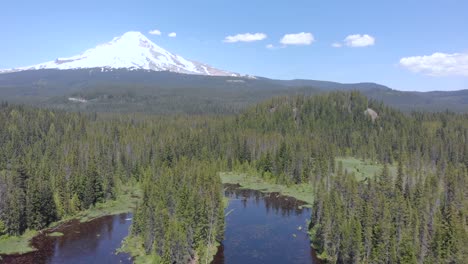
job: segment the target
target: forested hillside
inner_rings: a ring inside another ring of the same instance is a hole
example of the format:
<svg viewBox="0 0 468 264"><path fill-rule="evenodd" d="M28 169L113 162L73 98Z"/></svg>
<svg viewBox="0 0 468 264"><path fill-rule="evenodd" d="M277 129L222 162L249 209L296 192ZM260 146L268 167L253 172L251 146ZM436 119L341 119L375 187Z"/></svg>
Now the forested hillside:
<svg viewBox="0 0 468 264"><path fill-rule="evenodd" d="M0 113L0 218L5 227L3 233L18 234L29 228L42 228L51 222L100 202L118 196L122 185L137 184L143 189L143 196L135 212L132 236L138 239L145 253L164 263L184 263L190 259L208 257L207 249L221 239L223 231L222 187L217 173L223 171L255 170L264 180L287 185L300 183L311 184L315 189L311 229L313 243L321 257L333 263L383 263L406 262L435 263L447 262L458 263L468 256L465 246L468 242L468 115L447 112L406 114L367 98L358 92L335 92L311 97L300 96L275 98L250 108L236 116L165 116L68 113L2 104ZM398 166L398 171L394 174L385 169L378 175L361 179L345 171L336 158L351 156L374 163Z"/></svg>
<svg viewBox="0 0 468 264"><path fill-rule="evenodd" d="M239 114L249 107L277 96L312 95L334 91L350 91L357 90L369 98L382 101L387 105L406 112L417 111L441 111L468 112L468 90L429 92L418 92L400 91L375 83L344 83L310 80L277 80L259 77L206 76L141 70L115 69L111 70L99 68L67 70L45 69L0 74L0 99L44 107L76 111L101 112L171 114L177 113L200 114ZM84 101L73 101L68 98L83 99Z"/></svg>
<svg viewBox="0 0 468 264"><path fill-rule="evenodd" d="M121 194L124 185L134 185L141 181L143 188L142 204L137 210L134 233L146 235L144 244L148 253L155 252L166 262L184 263L196 256L204 257L206 246L213 243L222 236L224 220L221 216L223 211L221 184L211 162L190 160L198 150L195 146L187 155L189 159L179 162L174 155L174 132L188 119L152 118L132 116L108 116L86 115L45 110L2 104L0 111L0 184L0 234L19 235L27 229L41 229L53 222L91 207L105 200L114 199ZM199 132L195 129L191 134L197 136ZM186 141L191 144L196 142Z"/></svg>
<svg viewBox="0 0 468 264"><path fill-rule="evenodd" d="M275 141L280 143L264 150L257 162L257 168L265 174L273 173L280 182L295 183L303 181L312 183L316 191L311 226L312 241L320 257L334 263L463 263L468 255L467 245L468 241L468 171L468 116L449 113L416 113L405 115L379 103L370 101L356 93L336 93L328 95L309 98L299 97L274 99L252 109L238 118L238 125L265 134L276 132L281 139ZM334 161L336 156L353 156L386 164L382 172L374 177L360 179L344 170L342 164ZM398 168L395 176L390 173L387 164L395 164Z"/></svg>

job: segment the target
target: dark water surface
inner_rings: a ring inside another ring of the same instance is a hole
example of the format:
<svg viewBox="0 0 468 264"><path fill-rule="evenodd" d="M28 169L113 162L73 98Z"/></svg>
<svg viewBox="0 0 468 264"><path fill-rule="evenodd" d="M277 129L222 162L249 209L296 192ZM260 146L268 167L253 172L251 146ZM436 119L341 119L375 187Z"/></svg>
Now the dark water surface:
<svg viewBox="0 0 468 264"><path fill-rule="evenodd" d="M307 222L310 218L310 209L306 208L300 209L299 206L305 204L293 198L281 196L276 193L265 194L258 191L248 190L241 190L231 185L226 188L225 195L230 199L228 207L225 212L229 213L226 219L225 237L213 262L215 264L251 264L266 263L270 264L301 263L319 263L314 254L307 232Z"/></svg>
<svg viewBox="0 0 468 264"><path fill-rule="evenodd" d="M226 221L225 238L217 253L213 262L215 264L251 264L266 263L270 264L301 263L319 263L316 259L307 234L307 221L310 217L310 209L306 208L302 209L298 208L304 203L293 198L281 196L276 193L265 194L258 191L248 190L241 190L236 186L230 185L225 188L225 194L230 200L229 205L226 209L227 216ZM89 264L94 263L133 263L128 254L115 254L116 249L120 247L122 240L127 236L131 222L132 215L128 213L119 215L102 217L86 223L80 223L76 220L68 222L55 229L45 232L62 232L65 236L57 237L52 237L42 234L32 239L32 245L39 250L27 254L4 256L0 263L17 264L68 263L72 264L77 263Z"/></svg>
<svg viewBox="0 0 468 264"><path fill-rule="evenodd" d="M116 249L121 246L121 241L128 235L129 227L131 223L132 213L110 216L106 216L84 223L80 223L76 220L68 222L60 226L52 231L61 232L65 235L58 237L51 237L44 234L35 237L32 241L33 247L37 248L37 251L21 255L16 255L4 256L0 263L22 264L61 263L71 264L78 263L88 264L95 263L132 263L130 256L127 254L115 254Z"/></svg>

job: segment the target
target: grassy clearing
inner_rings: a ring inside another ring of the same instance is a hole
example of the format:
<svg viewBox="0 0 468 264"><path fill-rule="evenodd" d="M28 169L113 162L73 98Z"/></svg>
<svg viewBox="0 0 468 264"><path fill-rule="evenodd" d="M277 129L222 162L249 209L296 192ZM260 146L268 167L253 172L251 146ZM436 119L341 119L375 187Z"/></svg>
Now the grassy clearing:
<svg viewBox="0 0 468 264"><path fill-rule="evenodd" d="M220 244L219 242L215 242L214 244L209 245L207 249L206 250L206 254L207 254L201 262L198 258L198 256L196 256L194 261L190 262L193 263L211 263L214 259L214 258L218 251L218 246L219 248Z"/></svg>
<svg viewBox="0 0 468 264"><path fill-rule="evenodd" d="M130 212L135 208L136 204L141 197L141 193L140 189L136 184L132 184L122 188L121 192L116 200L110 200L103 203L98 203L93 207L89 209L79 213L71 218L79 219L81 223L82 222L87 222L93 219L108 215L113 215Z"/></svg>
<svg viewBox="0 0 468 264"><path fill-rule="evenodd" d="M260 177L253 175L247 175L246 173L226 172L221 172L220 175L223 184L239 184L242 188L249 189L258 190L264 192L277 192L283 195L293 197L297 199L306 202L310 206L313 202L314 197L313 194L313 187L309 184L303 184L286 186L268 182Z"/></svg>
<svg viewBox="0 0 468 264"><path fill-rule="evenodd" d="M376 175L379 175L382 171L384 165L377 163L369 161L365 161L361 160L351 157L347 157L345 158L337 158L336 160L337 162L341 161L344 169L348 171L348 173L355 173L357 179L362 180L367 177L372 178ZM391 175L396 175L397 168L393 165L389 165L389 170Z"/></svg>
<svg viewBox="0 0 468 264"><path fill-rule="evenodd" d="M162 263L161 259L155 254L147 255L146 254L143 246L143 242L141 238L133 236L129 236L122 241L122 245L118 250L117 248L116 254L121 253L127 253L133 257L133 263L138 264L143 264ZM218 247L221 244L217 242L209 247L207 251L207 258L206 263L211 263L214 258L215 254L217 253ZM189 263L198 263L198 257L196 260ZM202 262L205 263L205 261Z"/></svg>
<svg viewBox="0 0 468 264"><path fill-rule="evenodd" d="M47 236L52 237L60 237L64 235L63 233L59 232L54 232L47 234Z"/></svg>
<svg viewBox="0 0 468 264"><path fill-rule="evenodd" d="M139 237L131 236L127 236L122 242L122 246L118 249L117 249L116 253L127 253L133 257L133 263L138 264L145 264L158 263L159 259L154 255L146 255L146 253L143 246L143 240Z"/></svg>
<svg viewBox="0 0 468 264"><path fill-rule="evenodd" d="M140 189L137 184L129 184L121 189L116 200L112 200L97 204L93 207L87 210L81 212L76 215L68 216L57 222L53 223L48 227L51 228L56 227L72 219L78 219L82 222L90 221L93 219L107 215L113 215L132 211L135 205L141 196ZM0 253L5 255L18 253L22 254L37 250L30 246L30 241L34 236L38 234L38 231L28 231L20 236L8 236L0 237ZM57 232L49 233L49 236L57 236L62 233Z"/></svg>
<svg viewBox="0 0 468 264"><path fill-rule="evenodd" d="M121 253L127 253L133 257L133 263L138 264L145 264L162 263L161 259L157 255L153 254L149 255L146 255L143 245L143 240L139 237L129 236L122 241L122 246L117 250L116 254ZM207 251L206 251L208 255L208 259L202 263L211 263L214 258L215 254L217 253L218 247L221 244L217 242L209 247ZM198 257L196 257L196 260L189 263L199 263ZM205 250L202 251L205 252Z"/></svg>
<svg viewBox="0 0 468 264"><path fill-rule="evenodd" d="M23 235L19 236L8 236L0 237L0 254L14 254L18 253L21 254L31 252L37 250L31 246L29 242L38 232L33 230L27 230Z"/></svg>
<svg viewBox="0 0 468 264"><path fill-rule="evenodd" d="M225 184L239 184L243 188L257 190L264 192L277 192L286 196L290 196L312 205L314 198L312 185L308 184L291 185L287 186L273 183L260 177L254 172L240 173L242 172L220 172L221 181ZM343 162L343 168L349 172L347 173L355 173L357 180L362 180L367 177L372 178L376 175L380 174L383 168L383 165L375 162L361 160L351 157L347 157L345 158L338 158L335 160ZM391 175L396 175L397 167L390 164L389 169Z"/></svg>

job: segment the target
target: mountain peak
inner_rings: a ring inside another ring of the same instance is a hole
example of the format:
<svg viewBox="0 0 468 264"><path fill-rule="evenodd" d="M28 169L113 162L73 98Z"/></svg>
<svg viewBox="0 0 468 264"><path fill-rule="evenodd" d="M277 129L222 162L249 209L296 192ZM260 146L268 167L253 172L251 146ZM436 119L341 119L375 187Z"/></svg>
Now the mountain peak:
<svg viewBox="0 0 468 264"><path fill-rule="evenodd" d="M118 37L115 37L111 42L123 41L142 42L151 42L145 35L140 32L136 31L129 31Z"/></svg>
<svg viewBox="0 0 468 264"><path fill-rule="evenodd" d="M139 38L145 38L146 40L146 36L144 36L141 32L137 31L129 31L125 33L120 37L122 38L126 37Z"/></svg>
<svg viewBox="0 0 468 264"><path fill-rule="evenodd" d="M143 34L137 31L129 31L118 37L113 38L111 41L97 46L95 48L89 49L78 55L66 58L58 58L55 60L31 66L14 69L7 71L35 70L40 69L59 69L63 70L70 69L96 68L109 69L120 69L124 68L132 70L137 69L156 71L167 71L188 74L227 76L239 76L237 74L217 69L205 64L189 60L168 51L155 44Z"/></svg>

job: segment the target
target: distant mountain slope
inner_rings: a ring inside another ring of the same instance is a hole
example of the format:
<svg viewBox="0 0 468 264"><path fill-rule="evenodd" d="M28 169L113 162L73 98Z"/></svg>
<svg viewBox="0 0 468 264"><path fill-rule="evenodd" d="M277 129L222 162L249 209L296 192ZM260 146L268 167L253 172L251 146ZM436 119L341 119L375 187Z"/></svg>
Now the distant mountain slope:
<svg viewBox="0 0 468 264"><path fill-rule="evenodd" d="M116 38L109 42L87 50L81 54L67 58L59 58L55 60L35 65L7 70L3 70L3 72L8 72L28 70L51 69L69 70L70 69L79 69L100 68L102 72L111 69L139 69L155 71L168 71L187 74L212 75L215 76L237 76L237 74L217 69L205 64L189 60L174 54L160 47L139 32L128 32Z"/></svg>
<svg viewBox="0 0 468 264"><path fill-rule="evenodd" d="M222 76L190 75L170 72L160 72L144 70L134 70L120 69L103 71L99 68L93 69L65 70L32 70L0 74L0 100L6 100L71 110L92 111L140 112L163 113L177 113L181 112L196 113L236 113L247 106L274 96L303 94L309 95L336 90L358 90L367 96L382 101L387 104L406 111L416 110L437 111L451 110L457 112L468 112L468 90L445 92L406 92L393 90L385 86L373 83L367 83L345 84L325 81L303 80L276 80L264 78L257 78Z"/></svg>
<svg viewBox="0 0 468 264"><path fill-rule="evenodd" d="M328 81L309 80L299 79L293 80L271 80L279 84L284 85L291 87L318 87L322 89L341 90L349 90L358 89L362 91L365 90L386 90L391 89L386 86L374 83L352 83L348 84Z"/></svg>

